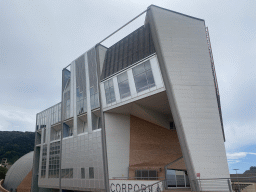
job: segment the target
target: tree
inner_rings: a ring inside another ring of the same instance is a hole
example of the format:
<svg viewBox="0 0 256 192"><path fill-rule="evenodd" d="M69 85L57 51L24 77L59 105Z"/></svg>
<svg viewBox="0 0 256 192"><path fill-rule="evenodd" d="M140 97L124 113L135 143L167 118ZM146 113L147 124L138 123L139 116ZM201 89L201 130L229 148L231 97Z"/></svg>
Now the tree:
<svg viewBox="0 0 256 192"><path fill-rule="evenodd" d="M5 179L6 174L8 170L7 168L3 167L0 166L0 180L3 179Z"/></svg>

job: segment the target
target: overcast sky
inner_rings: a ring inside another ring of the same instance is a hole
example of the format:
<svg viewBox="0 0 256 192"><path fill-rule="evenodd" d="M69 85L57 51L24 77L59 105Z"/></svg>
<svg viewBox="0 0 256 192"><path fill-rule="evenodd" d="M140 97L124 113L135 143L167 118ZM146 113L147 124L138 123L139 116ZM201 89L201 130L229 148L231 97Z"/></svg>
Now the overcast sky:
<svg viewBox="0 0 256 192"><path fill-rule="evenodd" d="M203 19L209 28L220 93L226 139L225 144L231 173L233 168L239 168L241 173L251 166L256 166L256 85L256 68L255 64L256 58L256 0L240 0L227 1L219 0L210 1L200 0L186 0L146 1L132 0L126 1L108 0L96 1L68 0L54 1L50 0L32 1L21 0L13 1L0 0L0 113L0 131L35 131L35 119L37 113L61 101L61 70L78 57L114 31L146 9L149 5L154 4L175 11ZM143 24L144 20L144 16L103 44L109 46L114 42Z"/></svg>

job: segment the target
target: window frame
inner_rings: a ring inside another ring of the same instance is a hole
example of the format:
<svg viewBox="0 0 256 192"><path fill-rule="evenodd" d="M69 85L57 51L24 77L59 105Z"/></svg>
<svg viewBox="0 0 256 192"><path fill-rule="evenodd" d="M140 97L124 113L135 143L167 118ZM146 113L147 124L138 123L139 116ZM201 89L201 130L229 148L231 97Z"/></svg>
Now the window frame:
<svg viewBox="0 0 256 192"><path fill-rule="evenodd" d="M110 79L104 82L104 87L106 102L106 104L110 104L114 102L116 102L115 92L113 79L114 78ZM110 82L112 82L111 85L110 87Z"/></svg>
<svg viewBox="0 0 256 192"><path fill-rule="evenodd" d="M94 167L89 167L89 179L94 179L95 176L94 171Z"/></svg>
<svg viewBox="0 0 256 192"><path fill-rule="evenodd" d="M123 99L127 97L131 96L131 91L129 81L128 75L126 70L125 72L121 73L122 74L117 75L117 79L119 91L120 99ZM125 93L122 93L121 89L122 90L120 85L125 84L126 82L128 86L127 86L129 91ZM121 80L120 81L121 77L121 76L125 76L125 79Z"/></svg>
<svg viewBox="0 0 256 192"><path fill-rule="evenodd" d="M135 179L138 180L158 180L158 171L156 170L146 170L143 169L139 170L135 170ZM153 171L154 172L156 176L157 177L149 177L150 175L150 171L152 175Z"/></svg>
<svg viewBox="0 0 256 192"><path fill-rule="evenodd" d="M136 66L137 67L132 68L133 78L134 78L135 86L137 93L144 91L156 86L155 81L154 75L153 74L150 60L148 60ZM145 81L146 79L146 85L142 87L139 87L139 83L138 78L140 77L144 78ZM150 83L150 81L153 81L153 83ZM141 77L144 75L146 77ZM151 77L152 75L152 79L150 79ZM139 68L144 67L141 69Z"/></svg>

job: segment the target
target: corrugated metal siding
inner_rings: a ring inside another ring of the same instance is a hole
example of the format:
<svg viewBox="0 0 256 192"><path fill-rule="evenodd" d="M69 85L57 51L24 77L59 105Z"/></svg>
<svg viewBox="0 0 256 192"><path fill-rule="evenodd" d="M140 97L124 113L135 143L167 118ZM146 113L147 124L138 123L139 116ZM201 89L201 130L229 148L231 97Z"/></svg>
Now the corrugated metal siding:
<svg viewBox="0 0 256 192"><path fill-rule="evenodd" d="M102 72L101 76L101 80L106 78L117 72L142 59L154 53L155 53L155 49L152 38L150 30L149 24L142 26L121 40L112 46L107 50Z"/></svg>

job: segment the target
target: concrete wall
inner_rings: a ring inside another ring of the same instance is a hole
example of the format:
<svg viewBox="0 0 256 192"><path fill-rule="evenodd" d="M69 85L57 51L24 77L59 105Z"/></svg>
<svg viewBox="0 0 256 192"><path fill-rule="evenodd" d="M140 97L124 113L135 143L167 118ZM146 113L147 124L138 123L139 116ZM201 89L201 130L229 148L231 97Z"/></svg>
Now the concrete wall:
<svg viewBox="0 0 256 192"><path fill-rule="evenodd" d="M129 160L130 142L130 116L112 113L104 113L105 123L106 136L107 154L108 161L109 179L111 179L114 177L128 177Z"/></svg>
<svg viewBox="0 0 256 192"><path fill-rule="evenodd" d="M205 26L204 21L167 10L155 6L151 6L147 14L147 20L150 24L154 42L169 101L176 126L183 153L188 170L189 176L192 180L196 178L196 173L200 173L202 178L229 178L229 173L223 138L214 85L205 31ZM203 189L207 191L207 187L202 184Z"/></svg>

